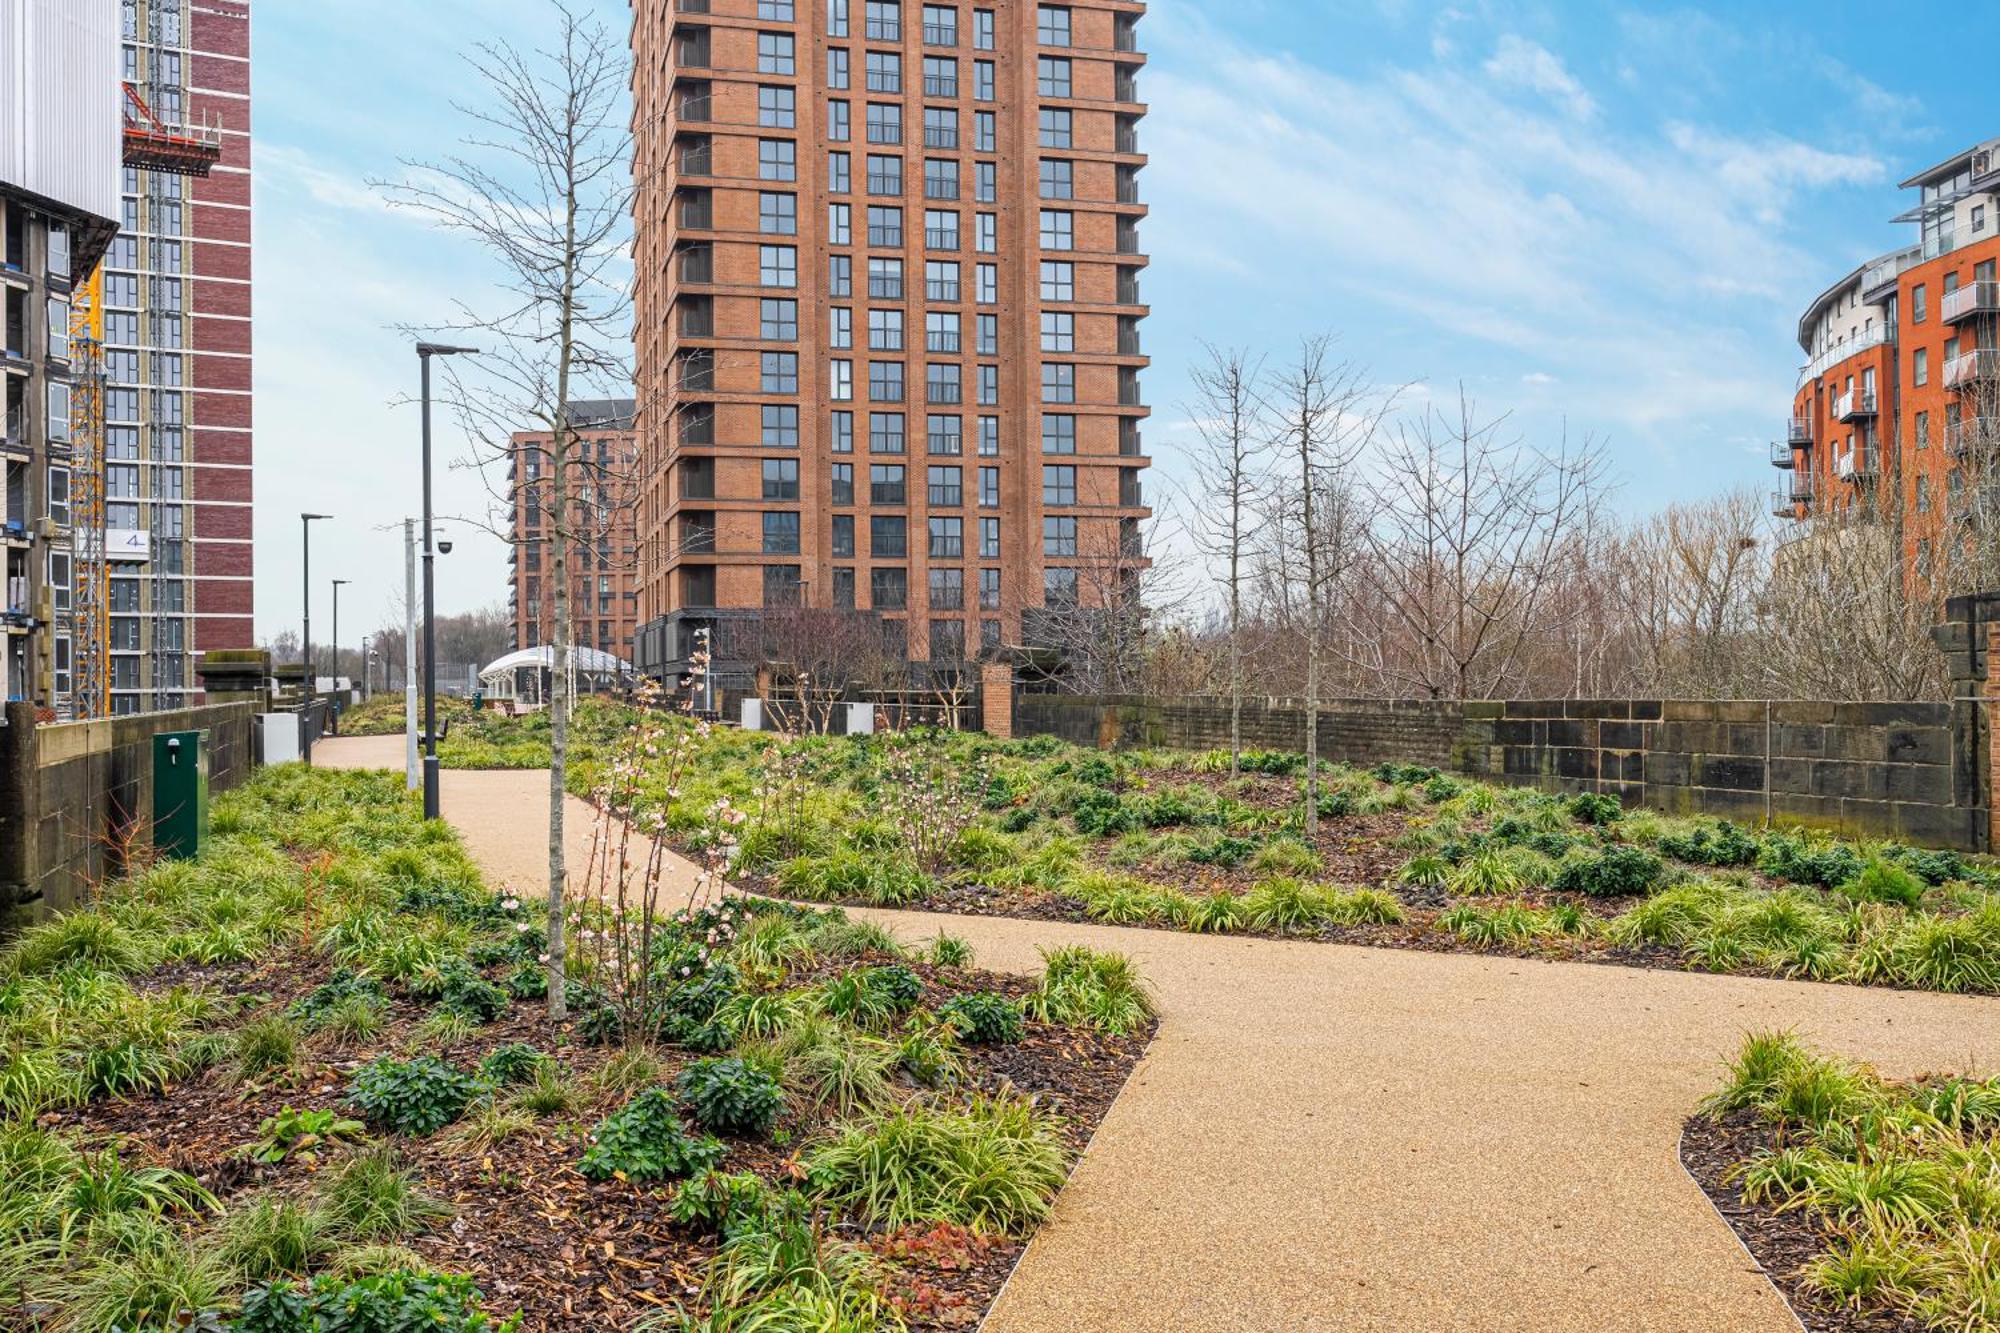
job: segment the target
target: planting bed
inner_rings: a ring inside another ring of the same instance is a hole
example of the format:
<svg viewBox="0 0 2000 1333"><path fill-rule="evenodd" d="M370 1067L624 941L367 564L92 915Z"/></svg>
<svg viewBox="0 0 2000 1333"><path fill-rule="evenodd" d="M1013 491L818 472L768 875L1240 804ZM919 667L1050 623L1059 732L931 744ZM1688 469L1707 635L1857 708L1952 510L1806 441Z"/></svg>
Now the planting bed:
<svg viewBox="0 0 2000 1333"><path fill-rule="evenodd" d="M1056 953L1040 979L985 974L949 936L919 954L840 914L730 898L670 921L618 923L601 909L573 914L569 1022L552 1023L540 998L542 934L520 904L487 895L451 835L419 820L394 777L273 770L220 804L217 846L200 863L152 866L87 910L27 933L0 956L0 1326L30 1330L184 1327L294 1333L518 1325L528 1329L955 1328L976 1325L1151 1037L1151 1002L1123 959L1079 951Z"/></svg>
<svg viewBox="0 0 2000 1333"><path fill-rule="evenodd" d="M2000 1183L2000 1081L1939 1075L1898 1084L1882 1080L1865 1067L1816 1055L1785 1034L1749 1037L1721 1089L1684 1128L1681 1161L1812 1333L1985 1333L2000 1327Z"/></svg>
<svg viewBox="0 0 2000 1333"><path fill-rule="evenodd" d="M1306 829L1302 757L1253 752L1233 777L1226 753L1096 753L1042 738L1023 741L917 733L863 740L750 735L590 704L571 789L631 822L662 823L669 842L697 858L713 850L718 801L743 818L729 878L756 891L796 900L1519 955L1948 991L2000 992L2000 873L1991 860L1888 844L1857 844L1805 829L1763 830L1621 809L1615 798L1486 786L1422 768L1322 769L1317 829Z"/></svg>

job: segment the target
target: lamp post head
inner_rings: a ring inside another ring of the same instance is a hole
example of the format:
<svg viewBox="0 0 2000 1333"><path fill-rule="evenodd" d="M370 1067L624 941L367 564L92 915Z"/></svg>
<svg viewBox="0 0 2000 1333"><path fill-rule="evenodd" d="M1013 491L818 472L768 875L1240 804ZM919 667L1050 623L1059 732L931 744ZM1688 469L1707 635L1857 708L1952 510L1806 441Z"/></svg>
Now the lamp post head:
<svg viewBox="0 0 2000 1333"><path fill-rule="evenodd" d="M421 358L428 358L434 356L469 355L479 353L479 349L468 347L440 344L421 341L416 344L416 351Z"/></svg>
<svg viewBox="0 0 2000 1333"><path fill-rule="evenodd" d="M331 519L334 516L327 514L302 512L300 516L302 521L306 522Z"/></svg>

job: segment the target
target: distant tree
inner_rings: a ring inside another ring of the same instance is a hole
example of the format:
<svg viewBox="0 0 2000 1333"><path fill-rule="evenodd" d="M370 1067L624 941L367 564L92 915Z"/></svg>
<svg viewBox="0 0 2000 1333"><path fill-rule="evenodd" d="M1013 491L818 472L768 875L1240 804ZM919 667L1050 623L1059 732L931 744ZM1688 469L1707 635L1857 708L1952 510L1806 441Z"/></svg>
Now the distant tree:
<svg viewBox="0 0 2000 1333"><path fill-rule="evenodd" d="M1223 586L1226 611L1227 682L1230 704L1230 773L1235 776L1240 770L1243 687L1243 613L1248 543L1257 523L1257 504L1264 479L1260 473L1270 449L1262 363L1239 350L1207 347L1206 360L1191 371L1197 399L1191 410L1201 442L1193 456L1193 485L1191 494L1192 536Z"/></svg>

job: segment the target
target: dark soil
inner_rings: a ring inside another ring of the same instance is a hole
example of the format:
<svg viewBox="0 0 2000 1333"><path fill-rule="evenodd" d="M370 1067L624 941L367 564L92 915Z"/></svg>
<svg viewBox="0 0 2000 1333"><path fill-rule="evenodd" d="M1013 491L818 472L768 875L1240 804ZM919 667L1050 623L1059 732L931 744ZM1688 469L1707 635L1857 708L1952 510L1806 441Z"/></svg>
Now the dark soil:
<svg viewBox="0 0 2000 1333"><path fill-rule="evenodd" d="M626 1329L647 1313L696 1297L716 1241L671 1222L668 1211L674 1187L588 1181L574 1169L596 1122L626 1101L625 1093L598 1091L590 1081L615 1051L581 1044L569 1029L551 1024L540 1001L515 1001L496 1021L441 1049L416 1033L430 1006L394 998L381 1034L347 1049L315 1037L291 1072L248 1081L225 1063L159 1096L99 1103L44 1119L91 1142L119 1141L132 1157L188 1171L226 1202L254 1190L303 1191L332 1158L257 1166L240 1155L264 1119L287 1107L356 1113L345 1097L352 1072L379 1055L433 1054L467 1070L494 1048L520 1040L552 1054L590 1102L571 1115L538 1121L526 1132L479 1149L447 1129L429 1139L396 1141L427 1193L451 1205L454 1215L431 1233L403 1242L440 1270L470 1273L497 1314L521 1310L527 1330ZM1034 1098L1059 1117L1070 1147L1082 1151L1151 1039L1151 1030L1125 1037L1032 1023L1018 1045L966 1048L969 1092L1014 1091ZM890 1273L889 1291L915 1329L969 1328L982 1318L1026 1245L1019 1240L870 1238L848 1227L841 1234L882 1247ZM216 991L253 997L250 1015L277 1012L327 978L333 968L313 955L289 954L260 967L211 972ZM731 1141L722 1170L755 1172L777 1185L795 1180L800 1150L826 1124L815 1116L783 1121L771 1142ZM1023 978L910 963L924 981L926 1005L973 989L1021 995L1031 984ZM662 1084L697 1055L661 1047ZM827 974L885 959L859 959L818 970Z"/></svg>
<svg viewBox="0 0 2000 1333"><path fill-rule="evenodd" d="M1894 1314L1855 1311L1830 1302L1803 1284L1805 1265L1828 1247L1829 1234L1802 1210L1781 1212L1769 1204L1745 1204L1737 1188L1724 1180L1729 1172L1763 1149L1775 1146L1778 1131L1749 1110L1726 1114L1720 1121L1698 1115L1685 1125L1680 1146L1680 1160L1773 1283L1784 1294L1809 1333L1923 1333L1923 1324Z"/></svg>

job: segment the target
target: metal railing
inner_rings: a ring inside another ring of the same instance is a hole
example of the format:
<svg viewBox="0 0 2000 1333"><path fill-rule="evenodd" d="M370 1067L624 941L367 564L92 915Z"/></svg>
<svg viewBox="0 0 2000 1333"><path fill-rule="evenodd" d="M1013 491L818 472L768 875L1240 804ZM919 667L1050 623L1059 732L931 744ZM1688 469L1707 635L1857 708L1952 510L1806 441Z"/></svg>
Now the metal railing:
<svg viewBox="0 0 2000 1333"><path fill-rule="evenodd" d="M1852 338L1828 348L1816 356L1801 370L1800 382L1817 377L1831 366L1867 350L1892 341L1891 330L1886 326L1879 326L1861 332Z"/></svg>
<svg viewBox="0 0 2000 1333"><path fill-rule="evenodd" d="M1946 448L1950 453L1959 454L1990 452L2000 445L2000 416L1978 416L1948 423L1946 431Z"/></svg>
<svg viewBox="0 0 2000 1333"><path fill-rule="evenodd" d="M2000 312L2000 282L1977 282L1944 294L1941 305L1941 314L1946 323L1952 323L1979 315Z"/></svg>
<svg viewBox="0 0 2000 1333"><path fill-rule="evenodd" d="M1875 390L1857 387L1844 393L1835 401L1834 414L1838 419L1845 421L1864 416L1876 415L1876 395Z"/></svg>
<svg viewBox="0 0 2000 1333"><path fill-rule="evenodd" d="M1796 467L1796 455L1792 445L1782 442L1773 442L1770 447L1770 461L1772 466L1783 469L1792 469Z"/></svg>
<svg viewBox="0 0 2000 1333"><path fill-rule="evenodd" d="M1946 362L1944 369L1944 382L1947 388L1961 388L1977 382L2000 379L2000 349L1983 348L1964 353Z"/></svg>
<svg viewBox="0 0 2000 1333"><path fill-rule="evenodd" d="M1793 446L1802 447L1811 445L1813 441L1810 418L1794 417L1789 420L1786 440Z"/></svg>

